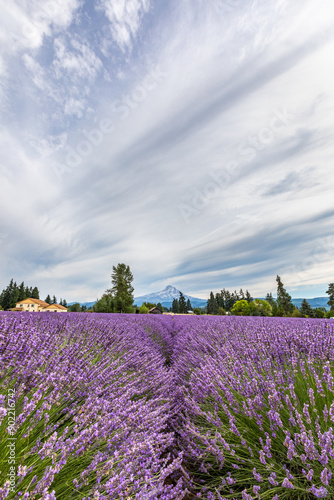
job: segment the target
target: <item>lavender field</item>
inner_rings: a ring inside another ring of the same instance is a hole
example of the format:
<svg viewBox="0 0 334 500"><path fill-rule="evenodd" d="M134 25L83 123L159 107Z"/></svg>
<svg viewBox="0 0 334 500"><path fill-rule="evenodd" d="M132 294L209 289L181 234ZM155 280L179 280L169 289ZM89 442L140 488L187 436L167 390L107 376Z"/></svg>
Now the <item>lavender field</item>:
<svg viewBox="0 0 334 500"><path fill-rule="evenodd" d="M245 317L205 317L98 314L45 314L0 312L0 499L118 499L163 500L200 498L209 500L234 499L293 499L334 498L334 481L332 475L334 464L334 322L329 320Z"/></svg>

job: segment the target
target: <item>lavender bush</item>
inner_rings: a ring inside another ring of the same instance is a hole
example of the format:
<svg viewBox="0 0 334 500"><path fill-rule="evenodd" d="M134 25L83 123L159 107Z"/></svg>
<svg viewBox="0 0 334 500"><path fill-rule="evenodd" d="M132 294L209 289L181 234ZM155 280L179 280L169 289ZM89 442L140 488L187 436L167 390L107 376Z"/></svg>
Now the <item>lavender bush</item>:
<svg viewBox="0 0 334 500"><path fill-rule="evenodd" d="M171 403L168 396L172 376L164 366L165 361L156 343L152 341L147 331L129 317L122 315L108 317L96 315L50 315L22 313L2 313L0 317L1 395L0 460L1 480L0 498L64 498L101 498L177 499L185 496L181 481L168 481L181 466L181 454L172 455L173 435L167 428ZM9 433L15 437L15 452L17 471L14 492L9 487ZM6 397L15 391L15 404L16 420L14 429L8 427L9 412L5 405Z"/></svg>
<svg viewBox="0 0 334 500"><path fill-rule="evenodd" d="M328 321L267 318L210 318L201 322L200 328L193 323L189 329L184 326L185 319L178 318L180 330L175 349L173 365L183 386L183 414L176 423L181 430L179 444L185 452L184 459L193 478L193 486L201 498L214 499L231 498L255 499L334 498L334 484L331 480L334 463L334 405L333 401L334 347L333 325Z"/></svg>
<svg viewBox="0 0 334 500"><path fill-rule="evenodd" d="M2 313L0 318L0 498L71 499L195 499L291 499L334 498L332 475L334 463L334 384L334 326L330 321L277 318L206 317L136 315ZM13 481L10 462L12 438L15 438L15 472ZM9 401L15 394L15 426L11 426Z"/></svg>

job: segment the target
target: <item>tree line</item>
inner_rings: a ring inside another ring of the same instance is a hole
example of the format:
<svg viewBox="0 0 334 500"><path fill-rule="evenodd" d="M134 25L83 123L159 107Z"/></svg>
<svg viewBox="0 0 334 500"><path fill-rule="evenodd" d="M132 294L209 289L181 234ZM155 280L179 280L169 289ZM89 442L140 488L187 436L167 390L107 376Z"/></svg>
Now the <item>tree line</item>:
<svg viewBox="0 0 334 500"><path fill-rule="evenodd" d="M265 300L261 299L253 299L247 290L244 294L242 288L239 293L235 291L232 293L224 289L219 293L214 294L211 292L207 304L206 310L207 314L220 315L230 314L234 315L253 316L303 317L320 318L331 317L334 312L334 283L330 283L326 292L329 296L328 304L331 311L326 311L324 307L312 308L306 299L303 299L300 309L293 305L291 296L286 290L281 279L277 274L276 280L277 284L277 296L275 300L271 293L267 293Z"/></svg>
<svg viewBox="0 0 334 500"><path fill-rule="evenodd" d="M190 299L187 299L187 302L184 295L181 291L179 294L179 299L174 298L172 303L171 312L176 313L182 314L186 314L192 311L193 311L192 305L191 304Z"/></svg>
<svg viewBox="0 0 334 500"><path fill-rule="evenodd" d="M23 281L19 286L12 278L7 287L3 289L0 295L0 309L4 310L8 310L16 307L16 303L29 298L40 299L40 294L39 290L37 286L33 287L26 286ZM57 304L57 298L53 294L52 300L49 294L44 301L49 304ZM67 307L66 300L61 299L59 304Z"/></svg>
<svg viewBox="0 0 334 500"><path fill-rule="evenodd" d="M111 281L112 287L106 290L102 297L94 304L92 311L102 313L148 313L151 308L156 307L162 311L170 311L174 313L186 314L190 312L198 314L223 315L227 314L253 316L276 316L299 317L321 318L333 316L334 312L334 283L330 283L326 292L329 296L328 304L331 310L327 312L325 308L312 308L306 299L303 300L300 309L294 306L291 296L286 290L280 277L276 276L277 288L277 296L275 300L271 293L267 293L266 299L254 299L249 292L243 290L231 292L223 288L219 294L211 292L205 308L192 308L190 300L186 300L184 294L180 292L179 298L173 300L170 310L160 304L145 303L139 308L133 306L134 297L133 295L134 289L132 285L133 275L129 266L122 263L112 267ZM38 287L28 287L23 282L19 285L12 279L9 284L0 294L0 309L8 310L15 307L16 303L27 298L40 299ZM88 312L87 306L82 306L78 303L68 306L66 300L60 299L59 304L68 307L69 311L78 312ZM57 304L57 299L54 294L52 298L48 294L45 300L48 304Z"/></svg>

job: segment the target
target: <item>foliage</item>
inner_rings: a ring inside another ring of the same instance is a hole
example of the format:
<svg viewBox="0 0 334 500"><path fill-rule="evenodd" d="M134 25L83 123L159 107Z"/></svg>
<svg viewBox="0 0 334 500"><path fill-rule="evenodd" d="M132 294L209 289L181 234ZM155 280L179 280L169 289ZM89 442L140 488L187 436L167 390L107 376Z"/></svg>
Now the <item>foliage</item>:
<svg viewBox="0 0 334 500"><path fill-rule="evenodd" d="M39 291L37 287L30 287L25 286L24 281L19 285L12 279L7 287L1 292L0 297L0 305L4 310L8 310L15 307L16 303L27 298L34 298L39 299Z"/></svg>
<svg viewBox="0 0 334 500"><path fill-rule="evenodd" d="M231 311L231 315L254 316L272 316L272 308L270 304L266 301L261 299L256 299L252 302L248 302L244 299L245 300L240 300L235 303Z"/></svg>
<svg viewBox="0 0 334 500"><path fill-rule="evenodd" d="M309 303L308 303L306 299L303 299L300 309L300 311L303 317L313 317L313 310Z"/></svg>
<svg viewBox="0 0 334 500"><path fill-rule="evenodd" d="M100 299L95 303L93 307L93 311L99 313L111 313L115 312L115 306L113 297L109 293L108 295L107 293L103 295L101 299Z"/></svg>
<svg viewBox="0 0 334 500"><path fill-rule="evenodd" d="M250 311L248 302L244 299L236 302L231 310L231 314L233 315L237 315L248 316Z"/></svg>
<svg viewBox="0 0 334 500"><path fill-rule="evenodd" d="M114 312L133 312L132 304L134 299L133 294L134 288L132 287L133 275L131 271L129 266L123 263L119 263L117 266L113 266L113 269L111 277L112 284L112 288L105 292L110 295L113 300L114 306L113 304Z"/></svg>
<svg viewBox="0 0 334 500"><path fill-rule="evenodd" d="M215 315L218 314L219 306L219 301L217 300L216 299L213 293L214 292L210 292L210 296L207 302L207 313L211 315Z"/></svg>
<svg viewBox="0 0 334 500"><path fill-rule="evenodd" d="M149 310L157 306L156 305L155 303L145 302L141 305L143 305Z"/></svg>
<svg viewBox="0 0 334 500"><path fill-rule="evenodd" d="M302 318L303 316L299 309L297 308L296 307L292 313L291 317L298 318Z"/></svg>
<svg viewBox="0 0 334 500"><path fill-rule="evenodd" d="M329 299L327 303L330 307L330 311L334 311L334 283L330 283L326 292L329 296Z"/></svg>
<svg viewBox="0 0 334 500"><path fill-rule="evenodd" d="M80 303L75 303L69 306L68 307L68 312L81 312L81 307Z"/></svg>
<svg viewBox="0 0 334 500"><path fill-rule="evenodd" d="M215 315L221 314L222 310L230 312L237 301L244 300L248 303L252 302L253 298L247 289L245 293L241 288L239 293L235 291L231 293L224 288L220 293L216 293L215 296L211 291L207 304L207 313Z"/></svg>
<svg viewBox="0 0 334 500"><path fill-rule="evenodd" d="M142 314L147 314L149 312L149 308L144 304L142 304L142 305L139 309L139 313Z"/></svg>
<svg viewBox="0 0 334 500"><path fill-rule="evenodd" d="M277 275L276 279L277 285L277 301L278 309L280 314L278 315L287 315L292 313L294 309L293 303L292 302L291 297L285 289L280 277L280 276Z"/></svg>
<svg viewBox="0 0 334 500"><path fill-rule="evenodd" d="M187 303L184 296L182 292L180 292L179 295L179 313L184 314L186 314L188 312Z"/></svg>
<svg viewBox="0 0 334 500"><path fill-rule="evenodd" d="M174 313L179 313L179 303L178 299L174 298L172 304L171 311Z"/></svg>

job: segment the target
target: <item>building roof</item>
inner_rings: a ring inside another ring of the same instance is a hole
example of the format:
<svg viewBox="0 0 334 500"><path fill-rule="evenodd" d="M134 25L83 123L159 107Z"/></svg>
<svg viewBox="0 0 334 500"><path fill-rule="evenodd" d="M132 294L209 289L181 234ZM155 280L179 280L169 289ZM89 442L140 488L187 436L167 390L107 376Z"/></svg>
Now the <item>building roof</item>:
<svg viewBox="0 0 334 500"><path fill-rule="evenodd" d="M152 314L153 313L163 314L163 313L159 308L155 307L152 308L147 312Z"/></svg>
<svg viewBox="0 0 334 500"><path fill-rule="evenodd" d="M42 300L33 298L27 298L23 300L16 303L16 304L33 303L34 303L40 306L44 306L45 307L49 305L49 304Z"/></svg>
<svg viewBox="0 0 334 500"><path fill-rule="evenodd" d="M62 309L67 311L67 308L61 305L57 304L49 304L42 300L38 299L30 298L28 298L16 303L16 306L20 304L32 304L32 303L37 305L44 309ZM16 310L21 309L16 307L15 309Z"/></svg>
<svg viewBox="0 0 334 500"><path fill-rule="evenodd" d="M47 304L47 306L43 308L48 309L52 308L59 309L67 310L67 308L61 305L57 304Z"/></svg>

